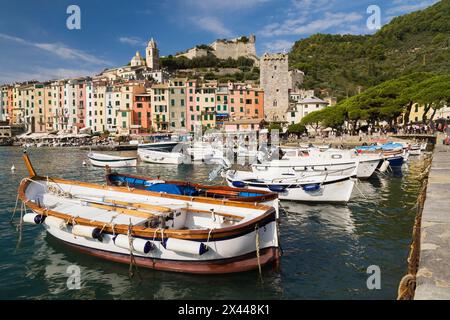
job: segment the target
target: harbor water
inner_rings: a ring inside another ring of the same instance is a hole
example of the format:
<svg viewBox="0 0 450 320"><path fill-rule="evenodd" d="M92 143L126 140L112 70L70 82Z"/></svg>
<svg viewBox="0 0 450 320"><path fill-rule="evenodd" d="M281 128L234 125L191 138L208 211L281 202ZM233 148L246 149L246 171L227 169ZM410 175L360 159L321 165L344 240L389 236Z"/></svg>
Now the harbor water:
<svg viewBox="0 0 450 320"><path fill-rule="evenodd" d="M16 228L19 216L17 212L14 226L9 222L14 208L19 182L28 174L22 160L22 149L14 147L1 147L0 152L0 179L2 183L0 194L0 299L396 299L399 281L407 270L407 259L416 210L415 205L420 188L418 177L423 171L423 160L419 157L412 158L403 168L403 175L386 174L373 177L367 181L360 181L354 191L351 202L345 205L316 204L312 205L289 202L281 202L285 210L281 213L280 232L283 254L279 268L271 267L264 268L261 277L257 271L228 275L191 275L141 269L133 279L129 278L128 266L85 255L74 251L47 234L41 226L25 225L21 237ZM34 148L29 150L30 157L38 174L105 184L104 169L81 165L86 160L86 151L70 148ZM120 169L120 171L155 177L177 179L205 183L214 165L183 165L179 166L140 164L137 168ZM381 288L372 290L367 289L367 267L377 265L381 271ZM81 289L70 290L67 285L70 266L79 266L81 280ZM212 184L223 184L222 177L217 177ZM16 166L16 172L11 172L11 165Z"/></svg>

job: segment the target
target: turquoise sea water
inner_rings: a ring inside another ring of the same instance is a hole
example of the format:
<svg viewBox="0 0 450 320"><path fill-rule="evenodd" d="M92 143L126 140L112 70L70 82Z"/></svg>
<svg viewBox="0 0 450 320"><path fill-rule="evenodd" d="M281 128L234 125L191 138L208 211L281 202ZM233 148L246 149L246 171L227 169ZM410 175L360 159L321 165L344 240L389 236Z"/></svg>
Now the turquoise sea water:
<svg viewBox="0 0 450 320"><path fill-rule="evenodd" d="M1 147L0 152L0 251L0 299L395 299L399 281L406 271L406 264L415 214L414 207L420 187L417 177L421 172L421 158L412 159L403 171L403 177L380 176L358 183L351 202L347 205L309 205L290 202L281 202L286 210L281 215L281 240L283 255L280 268L264 268L261 281L257 271L231 275L218 275L210 276L179 274L139 268L140 277L129 279L128 265L113 263L73 251L45 233L42 227L25 225L20 242L16 226L9 223L16 197L18 185L27 172L21 159L22 149L12 147ZM104 173L103 169L81 166L87 152L76 149L59 149L42 148L29 150L30 157L38 174L93 182L104 183ZM143 164L134 168L121 171L165 178L182 179L204 183L213 167L205 165L185 166L170 166ZM378 265L381 270L381 290L368 290L366 284L367 277L366 270L369 265ZM66 272L69 265L78 265L81 270L81 290L68 290L66 283L69 276ZM10 169L13 163L17 169L13 175ZM222 184L221 177L212 182Z"/></svg>

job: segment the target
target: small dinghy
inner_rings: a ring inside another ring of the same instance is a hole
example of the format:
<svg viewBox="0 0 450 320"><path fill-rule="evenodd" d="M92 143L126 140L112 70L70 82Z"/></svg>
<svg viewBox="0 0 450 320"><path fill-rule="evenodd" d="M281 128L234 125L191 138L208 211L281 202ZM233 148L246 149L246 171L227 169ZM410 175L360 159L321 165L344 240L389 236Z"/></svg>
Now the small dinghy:
<svg viewBox="0 0 450 320"><path fill-rule="evenodd" d="M137 165L137 157L124 157L114 156L106 154L96 153L90 152L87 156L93 166L101 167L105 167L107 166L116 168L119 167L133 167Z"/></svg>
<svg viewBox="0 0 450 320"><path fill-rule="evenodd" d="M356 169L352 175L340 176L323 174L314 176L298 176L274 178L266 177L262 177L252 172L230 170L226 172L225 176L229 186L239 188L250 188L258 190L265 190L278 193L279 199L306 202L338 202L345 203L349 201L351 196L356 179L351 177L356 177Z"/></svg>
<svg viewBox="0 0 450 320"><path fill-rule="evenodd" d="M222 199L242 202L266 204L275 208L278 216L279 208L278 199L278 195L272 192L266 191L247 189L238 189L226 186L215 186L205 185L182 181L172 180L163 180L134 175L124 174L108 171L106 175L106 181L108 185L139 189L148 191L152 193L164 193L185 196L189 198L193 196L198 197L203 197L217 199Z"/></svg>
<svg viewBox="0 0 450 320"><path fill-rule="evenodd" d="M159 164L173 164L178 165L188 161L189 158L181 152L167 151L163 150L143 149L138 149L138 154L140 158L143 162Z"/></svg>
<svg viewBox="0 0 450 320"><path fill-rule="evenodd" d="M275 209L265 205L192 197L188 200L183 196L167 194L152 194L143 190L122 188L54 178L37 176L27 155L23 157L31 176L22 180L18 192L19 198L31 212L26 213L22 218L25 223L41 225L53 236L73 248L85 253L108 260L154 269L186 273L217 274L249 271L278 261L280 254L278 238L278 230Z"/></svg>

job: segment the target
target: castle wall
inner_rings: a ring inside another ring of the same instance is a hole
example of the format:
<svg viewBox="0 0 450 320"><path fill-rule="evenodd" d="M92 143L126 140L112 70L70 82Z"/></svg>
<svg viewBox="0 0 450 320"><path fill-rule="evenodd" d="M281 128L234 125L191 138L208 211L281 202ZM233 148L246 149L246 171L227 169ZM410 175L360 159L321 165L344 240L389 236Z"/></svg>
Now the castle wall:
<svg viewBox="0 0 450 320"><path fill-rule="evenodd" d="M228 43L220 41L217 41L210 45L215 50L214 53L218 58L223 59L231 58L236 59L243 56L248 57L256 56L255 44L251 42L244 43L242 42L234 42Z"/></svg>
<svg viewBox="0 0 450 320"><path fill-rule="evenodd" d="M240 57L245 57L252 58L256 61L258 60L257 58L255 44L255 37L250 35L249 41L246 43L239 41L236 39L230 40L226 42L218 40L209 45L213 50L212 52L217 58L222 59L229 59L227 58L237 59ZM190 49L186 52L175 56L178 57L184 56L190 59L198 57L202 57L208 54L207 50L194 47Z"/></svg>

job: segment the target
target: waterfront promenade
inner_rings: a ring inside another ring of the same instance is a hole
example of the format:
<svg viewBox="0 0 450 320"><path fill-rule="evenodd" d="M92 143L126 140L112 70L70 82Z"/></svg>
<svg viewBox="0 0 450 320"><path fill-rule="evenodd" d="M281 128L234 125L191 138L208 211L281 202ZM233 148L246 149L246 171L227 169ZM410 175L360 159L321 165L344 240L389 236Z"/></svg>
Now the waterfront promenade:
<svg viewBox="0 0 450 320"><path fill-rule="evenodd" d="M421 228L420 253L419 267L416 277L416 283L415 300L444 299L450 299L450 146L445 146L442 142L443 136L439 136L435 148L427 186L426 197L422 214Z"/></svg>

